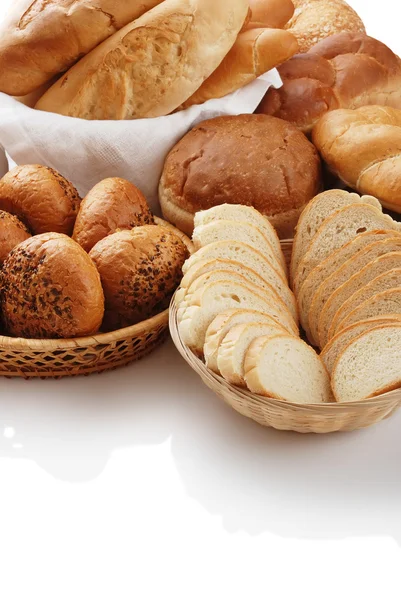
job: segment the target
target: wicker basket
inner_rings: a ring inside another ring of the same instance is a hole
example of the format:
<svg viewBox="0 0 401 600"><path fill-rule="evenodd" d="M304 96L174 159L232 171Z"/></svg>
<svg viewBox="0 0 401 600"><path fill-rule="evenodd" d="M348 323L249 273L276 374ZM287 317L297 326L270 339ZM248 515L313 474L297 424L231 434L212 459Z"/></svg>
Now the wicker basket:
<svg viewBox="0 0 401 600"><path fill-rule="evenodd" d="M179 352L195 372L200 376L204 383L222 399L239 413L257 422L262 425L281 430L291 430L302 433L328 433L338 431L351 431L368 427L392 415L401 405L401 389L365 401L343 404L296 404L253 394L246 390L227 383L223 378L206 368L205 364L185 346L179 334L177 320L177 306L173 297L170 307L170 330L171 336ZM291 257L292 241L284 240L281 244L287 263Z"/></svg>
<svg viewBox="0 0 401 600"><path fill-rule="evenodd" d="M69 339L45 340L16 338L0 336L0 376L32 378L58 378L67 376L86 375L93 373L98 373L126 365L148 354L166 339L168 332L168 319L169 309L136 325L105 334L101 333L88 337ZM161 219L155 218L155 223L172 229L184 242L192 253L192 244L186 236L172 226Z"/></svg>

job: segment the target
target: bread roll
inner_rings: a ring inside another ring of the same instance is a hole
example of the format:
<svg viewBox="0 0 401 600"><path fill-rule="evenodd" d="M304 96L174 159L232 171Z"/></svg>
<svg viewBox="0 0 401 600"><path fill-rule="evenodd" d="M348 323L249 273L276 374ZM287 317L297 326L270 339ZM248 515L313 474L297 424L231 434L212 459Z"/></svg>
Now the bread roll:
<svg viewBox="0 0 401 600"><path fill-rule="evenodd" d="M332 172L336 173L346 184L364 194L371 194L377 197L385 207L396 212L401 213L401 110L376 106L367 106L354 110L340 109L324 115L313 130L313 140Z"/></svg>
<svg viewBox="0 0 401 600"><path fill-rule="evenodd" d="M118 229L131 229L135 227L154 223L153 218L143 194L130 182L120 178L108 178L95 185L83 200L78 213L73 232L73 238L83 247L85 251L89 252L97 242Z"/></svg>
<svg viewBox="0 0 401 600"><path fill-rule="evenodd" d="M382 43L362 33L348 33L344 32L323 40L304 54L297 55L279 67L279 72L284 84L280 89L270 88L258 108L258 112L275 116L289 121L306 133L310 132L319 119L327 112L339 108L356 108L362 106L375 104L401 108L401 61L389 48Z"/></svg>
<svg viewBox="0 0 401 600"><path fill-rule="evenodd" d="M213 0L168 0L125 27L101 44L67 72L43 97L36 108L65 115L89 119L130 119L168 115L192 95L217 67L234 43L247 15L249 5L247 0L231 0L227 2L217 2Z"/></svg>
<svg viewBox="0 0 401 600"><path fill-rule="evenodd" d="M75 187L58 172L45 166L37 165L24 165L16 167L7 173L0 181L0 209L16 215L28 228L34 235L49 232L57 232L71 236L81 200Z"/></svg>
<svg viewBox="0 0 401 600"><path fill-rule="evenodd" d="M287 23L286 28L294 34L298 41L301 52L305 52L321 40L341 32L358 32L365 33L365 28L362 21L354 10L343 0L292 0L296 10L291 20Z"/></svg>
<svg viewBox="0 0 401 600"><path fill-rule="evenodd" d="M102 321L104 309L104 298L99 275L92 261L79 245L67 236L55 233L47 233L29 238L11 251L4 263L1 278L2 289L1 294L2 314L7 332L14 336L29 338L69 338L90 335L97 332Z"/></svg>
<svg viewBox="0 0 401 600"><path fill-rule="evenodd" d="M167 156L159 188L159 197L164 217L187 234L192 234L194 213L226 202L253 206L269 219L281 237L291 237L300 213L309 200L321 190L321 174L320 161L315 149L301 132L284 121L263 115L241 115L216 118L203 122L183 137Z"/></svg>
<svg viewBox="0 0 401 600"><path fill-rule="evenodd" d="M188 255L188 250L180 238L166 228L154 225L148 225L129 230L117 232L101 240L92 248L90 255L100 274L105 296L105 316L102 329L108 331L129 326L155 315L168 307L171 298L181 279L182 266Z"/></svg>
<svg viewBox="0 0 401 600"><path fill-rule="evenodd" d="M125 25L162 1L157 0L71 0L45 1L41 0L14 0L12 8L1 25L0 32L0 91L13 95L22 96L35 90L59 73L65 70L100 43Z"/></svg>
<svg viewBox="0 0 401 600"><path fill-rule="evenodd" d="M23 223L16 217L4 211L0 211L0 268L11 250L20 243L31 237L30 233Z"/></svg>
<svg viewBox="0 0 401 600"><path fill-rule="evenodd" d="M243 31L262 27L275 28L283 28L284 26L294 14L294 5L291 0L250 0L249 2L251 13L250 19L243 28Z"/></svg>

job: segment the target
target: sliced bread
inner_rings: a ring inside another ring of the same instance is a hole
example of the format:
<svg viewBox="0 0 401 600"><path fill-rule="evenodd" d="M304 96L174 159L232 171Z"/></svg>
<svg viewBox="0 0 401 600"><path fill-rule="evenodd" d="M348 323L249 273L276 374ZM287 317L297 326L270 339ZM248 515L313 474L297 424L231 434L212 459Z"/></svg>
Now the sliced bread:
<svg viewBox="0 0 401 600"><path fill-rule="evenodd" d="M309 202L303 211L296 227L296 232L293 245L290 269L290 277L292 282L294 278L299 264L306 252L309 244L320 227L326 219L339 210L348 205L355 203L365 203L370 204L381 211L381 206L378 200L371 196L360 196L355 193L350 193L343 190L335 189L326 191L318 195Z"/></svg>
<svg viewBox="0 0 401 600"><path fill-rule="evenodd" d="M364 332L386 324L401 324L401 315L387 315L387 316L371 318L363 321L357 322L336 334L324 348L320 356L331 376L335 362L340 354L350 342Z"/></svg>
<svg viewBox="0 0 401 600"><path fill-rule="evenodd" d="M265 313L259 311L248 309L231 309L219 314L211 323L206 332L204 347L204 357L206 366L214 372L219 373L218 362L217 364L218 354L218 349L222 341L230 329L238 325L255 322L262 323L266 323L277 327L281 325L271 316Z"/></svg>
<svg viewBox="0 0 401 600"><path fill-rule="evenodd" d="M355 323L361 321L374 317L384 316L398 314L401 316L401 287L386 290L375 295L366 300L351 312L341 322L338 326L337 331L338 332Z"/></svg>
<svg viewBox="0 0 401 600"><path fill-rule="evenodd" d="M230 329L220 344L218 350L218 358L217 360L219 372L230 384L246 387L244 375L244 367L245 355L251 344L255 339L264 336L284 335L288 333L280 326L269 323L262 323L254 322L235 326Z"/></svg>
<svg viewBox="0 0 401 600"><path fill-rule="evenodd" d="M401 325L392 324L379 327L365 332L351 341L339 355L334 365L332 373L332 386L336 400L341 403L348 402L362 401L393 390L401 386Z"/></svg>
<svg viewBox="0 0 401 600"><path fill-rule="evenodd" d="M313 404L325 402L329 402L333 399L331 390L330 381L326 368L314 350L300 339L289 335L280 335L275 337L265 336L254 340L246 353L244 367L244 375L247 386L251 392L299 404Z"/></svg>

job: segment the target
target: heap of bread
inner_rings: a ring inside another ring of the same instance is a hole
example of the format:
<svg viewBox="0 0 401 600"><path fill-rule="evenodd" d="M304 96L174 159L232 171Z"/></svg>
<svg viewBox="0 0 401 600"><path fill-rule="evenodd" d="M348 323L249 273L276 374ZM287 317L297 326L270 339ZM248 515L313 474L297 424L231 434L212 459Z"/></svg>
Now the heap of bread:
<svg viewBox="0 0 401 600"><path fill-rule="evenodd" d="M30 338L70 338L94 334L100 330L109 331L133 325L166 309L181 278L181 268L189 254L187 246L171 227L156 225L142 193L130 182L116 178L106 179L95 186L82 201L74 187L63 177L52 169L38 165L25 165L11 170L0 182L0 317L3 333L12 336Z"/></svg>

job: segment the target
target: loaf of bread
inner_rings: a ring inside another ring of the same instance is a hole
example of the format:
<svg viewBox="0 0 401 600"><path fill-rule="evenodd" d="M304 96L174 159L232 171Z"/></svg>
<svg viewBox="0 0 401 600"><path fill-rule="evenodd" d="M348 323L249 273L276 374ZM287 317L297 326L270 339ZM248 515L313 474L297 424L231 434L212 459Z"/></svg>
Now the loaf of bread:
<svg viewBox="0 0 401 600"><path fill-rule="evenodd" d="M247 15L249 6L247 0L231 0L227 2L217 2L213 0L170 0L162 3L113 35L83 58L46 92L37 105L38 109L86 119L128 119L163 116L172 112L193 94L218 66L234 43Z"/></svg>
<svg viewBox="0 0 401 600"><path fill-rule="evenodd" d="M258 108L258 112L272 115L289 121L306 133L310 132L319 119L328 111L340 108L356 108L367 105L383 105L401 109L401 61L386 45L362 33L349 33L343 32L326 39L313 46L307 53L297 55L279 67L279 72L284 84L280 89L270 88Z"/></svg>
<svg viewBox="0 0 401 600"><path fill-rule="evenodd" d="M22 96L33 91L57 74L64 71L104 40L151 8L159 4L162 0L77 0L40 1L35 0L14 0L12 7L1 25L0 34L0 91L13 95Z"/></svg>
<svg viewBox="0 0 401 600"><path fill-rule="evenodd" d="M104 298L99 275L92 261L84 250L72 239L62 234L47 233L32 237L21 243L10 252L5 261L1 273L1 298L2 316L7 333L17 337L34 338L69 338L90 335L98 331L102 321L104 310Z"/></svg>
<svg viewBox="0 0 401 600"><path fill-rule="evenodd" d="M246 30L264 27L269 28L283 28L293 15L294 13L294 3L290 0L249 0L251 14L249 19L243 27L243 31Z"/></svg>
<svg viewBox="0 0 401 600"><path fill-rule="evenodd" d="M291 20L287 23L286 28L294 34L298 41L301 52L305 52L321 40L341 32L358 32L365 33L365 28L362 21L354 10L343 0L292 0L296 10Z"/></svg>
<svg viewBox="0 0 401 600"><path fill-rule="evenodd" d="M72 237L83 247L85 251L89 252L97 242L119 229L131 229L137 226L148 225L154 223L153 217L150 211L145 198L138 188L128 181L120 178L109 178L100 182L89 191L86 197L82 200L76 220Z"/></svg>
<svg viewBox="0 0 401 600"><path fill-rule="evenodd" d="M24 165L16 167L7 173L0 181L0 209L15 215L24 223L33 234L52 232L62 233L68 235L72 234L75 220L77 215L81 200L75 187L58 172L45 166L37 165Z"/></svg>
<svg viewBox="0 0 401 600"><path fill-rule="evenodd" d="M191 130L171 151L167 157L159 187L159 197L164 217L187 234L192 234L194 213L227 202L252 206L268 218L276 229L280 237L291 237L300 213L310 199L322 189L320 160L314 147L299 130L285 121L264 115L240 115L221 117L205 121Z"/></svg>
<svg viewBox="0 0 401 600"><path fill-rule="evenodd" d="M20 243L31 237L30 233L23 223L16 217L7 212L0 210L0 268L11 250Z"/></svg>
<svg viewBox="0 0 401 600"><path fill-rule="evenodd" d="M377 197L385 207L396 212L401 212L401 110L378 106L366 106L355 110L341 109L325 114L313 130L313 140L331 171L350 187L364 194L371 194Z"/></svg>

